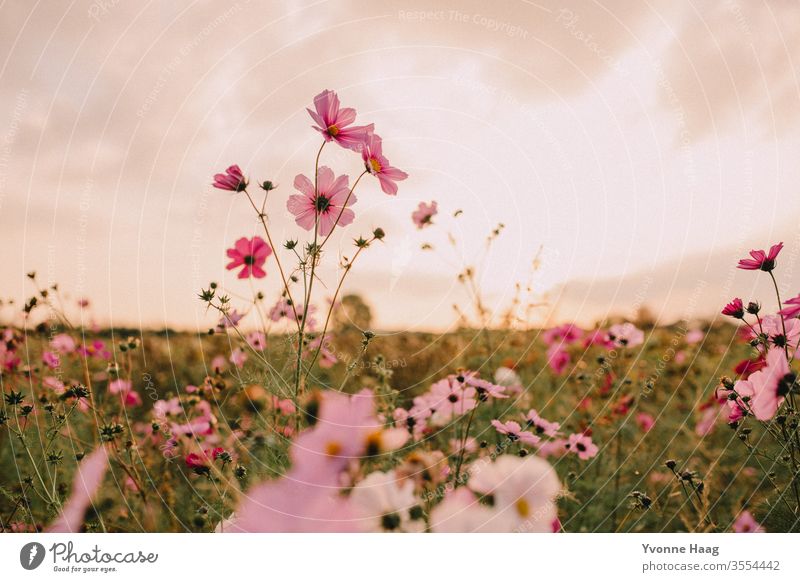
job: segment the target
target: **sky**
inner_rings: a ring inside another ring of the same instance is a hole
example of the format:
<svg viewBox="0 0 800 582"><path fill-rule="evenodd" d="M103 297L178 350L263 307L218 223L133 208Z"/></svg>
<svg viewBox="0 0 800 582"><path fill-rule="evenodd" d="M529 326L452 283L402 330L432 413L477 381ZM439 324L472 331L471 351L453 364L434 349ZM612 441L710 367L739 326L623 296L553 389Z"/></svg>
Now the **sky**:
<svg viewBox="0 0 800 582"><path fill-rule="evenodd" d="M646 305L664 320L712 315L733 294L761 296L766 282L732 267L747 250L784 240L784 293L800 291L800 270L793 267L800 252L799 214L800 18L791 0L672 2L664 0L502 1L133 2L124 0L69 1L0 3L0 229L4 251L0 267L0 296L22 299L33 291L24 273L35 269L44 281L57 281L69 298L88 297L101 324L196 329L214 322L195 295L213 279L239 297L258 289L275 299L280 289L274 266L252 287L225 270L225 251L236 239L261 232L245 199L210 187L212 174L238 163L253 181L269 179L279 185L266 205L275 240L304 237L284 208L297 173L311 174L320 140L305 109L322 89L332 89L383 137L386 157L409 174L396 197L386 196L370 175L358 186L355 223L334 239L321 275L320 305L335 287L337 254L350 256L352 238L380 226L388 233L384 243L368 249L350 275L344 291L361 294L371 304L381 330L448 329L455 322L454 303L467 310L468 298L455 277L463 265L475 264L486 305L500 313L512 300L517 284L532 285L536 326L566 321L590 322ZM328 146L321 162L353 178L362 170L359 156ZM409 217L419 202L437 200L440 211L433 226L418 232ZM500 223L505 229L486 252L486 236Z"/></svg>

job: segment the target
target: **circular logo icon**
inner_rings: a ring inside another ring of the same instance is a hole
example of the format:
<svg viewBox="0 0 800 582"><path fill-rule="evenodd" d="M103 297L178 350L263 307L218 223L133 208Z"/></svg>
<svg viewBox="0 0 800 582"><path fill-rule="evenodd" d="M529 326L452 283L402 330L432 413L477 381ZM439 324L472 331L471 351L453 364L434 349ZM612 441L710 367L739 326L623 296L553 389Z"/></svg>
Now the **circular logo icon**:
<svg viewBox="0 0 800 582"><path fill-rule="evenodd" d="M23 546L20 552L20 562L23 568L27 570L33 570L40 566L45 557L45 549L43 545L37 542L30 542Z"/></svg>

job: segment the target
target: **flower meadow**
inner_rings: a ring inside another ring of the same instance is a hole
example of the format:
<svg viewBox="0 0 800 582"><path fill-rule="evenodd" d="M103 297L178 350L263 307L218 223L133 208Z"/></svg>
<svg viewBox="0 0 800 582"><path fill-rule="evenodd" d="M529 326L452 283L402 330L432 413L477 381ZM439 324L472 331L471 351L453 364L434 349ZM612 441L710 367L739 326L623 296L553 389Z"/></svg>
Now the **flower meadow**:
<svg viewBox="0 0 800 582"><path fill-rule="evenodd" d="M731 300L713 321L683 321L666 327L639 321L609 320L589 330L569 322L542 330L526 324L530 310L543 308L520 284L513 306L498 325L477 284L479 263L462 265L453 275L473 300L458 307L459 329L445 334L381 334L370 329L369 305L348 284L348 275L375 245L392 245L392 235L378 225L365 232L353 230L360 198L402 195L406 172L393 166L375 125L358 121L356 109L342 106L336 93L327 89L315 97L307 110L319 145L290 186L278 185L234 164L212 176L216 194L251 209L260 232L232 239L218 256L240 285L230 289L211 281L196 298L218 323L200 334L97 328L89 300L66 301L59 287L28 274L33 293L23 306L4 301L0 349L0 475L0 528L4 532L530 532L780 532L800 530L800 444L796 363L800 339L800 297L781 298L779 288L781 243L749 253L737 266L774 283L775 296ZM423 234L462 214L429 199L406 219ZM277 240L269 220L279 214L293 217L297 238ZM325 158L334 148L347 167L331 168ZM280 282L277 297L259 290L265 280ZM335 279L322 281L321 265L335 265ZM487 249L503 232L502 223L485 237Z"/></svg>

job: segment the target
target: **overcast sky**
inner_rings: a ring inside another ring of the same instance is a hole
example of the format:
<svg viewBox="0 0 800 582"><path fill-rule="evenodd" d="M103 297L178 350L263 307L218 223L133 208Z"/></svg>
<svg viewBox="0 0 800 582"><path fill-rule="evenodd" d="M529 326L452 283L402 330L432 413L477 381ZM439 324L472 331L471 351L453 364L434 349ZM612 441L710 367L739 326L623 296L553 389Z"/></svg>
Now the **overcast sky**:
<svg viewBox="0 0 800 582"><path fill-rule="evenodd" d="M681 316L688 292L697 296L703 314L753 279L730 279L730 267L750 245L785 240L785 265L800 254L799 219L800 13L794 1L501 1L135 2L127 0L77 0L70 2L0 2L0 222L4 250L0 268L0 296L27 295L24 272L35 269L76 296L90 296L103 323L207 328L210 320L195 297L199 288L214 279L245 295L251 288L225 272L225 249L240 237L259 233L244 200L209 187L212 174L235 162L252 178L280 183L267 208L278 239L302 235L284 209L296 173L311 173L319 140L304 109L321 89L333 89L384 137L384 150L394 164L410 173L395 199L384 195L372 178L359 185L353 236L379 225L389 233L385 243L366 252L347 289L369 298L382 328L444 328L453 321L452 303L465 301L454 280L459 257L446 252L448 231L456 236L468 261L477 256L489 231L501 221L507 227L483 263L480 282L493 307L509 302L516 281L527 282L532 259L543 248L537 289L549 290L553 309L539 312L543 319L586 321L645 302L667 317ZM438 200L441 212L435 228L416 232L409 215L421 200ZM322 161L353 177L361 171L359 157L328 148ZM261 286L272 297L279 291L273 267ZM674 284L638 286L645 273ZM419 250L424 241L442 251L434 255ZM330 286L334 271L322 272Z"/></svg>

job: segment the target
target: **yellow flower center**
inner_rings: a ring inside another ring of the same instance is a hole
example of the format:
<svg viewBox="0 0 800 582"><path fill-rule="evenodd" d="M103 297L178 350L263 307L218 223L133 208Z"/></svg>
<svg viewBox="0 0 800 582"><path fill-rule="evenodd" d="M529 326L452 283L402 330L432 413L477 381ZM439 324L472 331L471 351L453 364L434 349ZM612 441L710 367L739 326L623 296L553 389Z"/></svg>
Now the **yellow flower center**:
<svg viewBox="0 0 800 582"><path fill-rule="evenodd" d="M342 444L336 441L331 441L327 443L325 450L326 454L330 456L337 456L341 453L342 449Z"/></svg>
<svg viewBox="0 0 800 582"><path fill-rule="evenodd" d="M336 125L331 125L327 128L327 132L328 132L330 136L334 137L338 135L340 130L339 129Z"/></svg>
<svg viewBox="0 0 800 582"><path fill-rule="evenodd" d="M369 159L369 163L372 173L376 173L380 172L382 168L380 162L375 158L373 157Z"/></svg>
<svg viewBox="0 0 800 582"><path fill-rule="evenodd" d="M383 449L382 442L382 435L381 431L376 431L369 434L366 439L365 448L365 456L375 456L381 453Z"/></svg>
<svg viewBox="0 0 800 582"><path fill-rule="evenodd" d="M521 517L526 518L530 515L530 507L528 503L524 498L520 498L516 503L515 506L518 513Z"/></svg>

